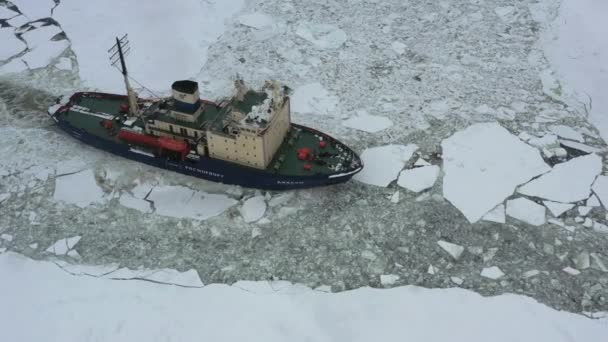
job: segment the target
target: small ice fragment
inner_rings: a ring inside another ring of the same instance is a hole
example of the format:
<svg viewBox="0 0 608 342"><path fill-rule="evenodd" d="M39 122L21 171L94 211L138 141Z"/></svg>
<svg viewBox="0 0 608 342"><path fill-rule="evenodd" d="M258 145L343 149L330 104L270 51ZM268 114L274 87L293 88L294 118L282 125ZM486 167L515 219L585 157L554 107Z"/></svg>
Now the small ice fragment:
<svg viewBox="0 0 608 342"><path fill-rule="evenodd" d="M482 255L484 251L483 247L479 246L470 246L472 247L468 247L469 252L475 255Z"/></svg>
<svg viewBox="0 0 608 342"><path fill-rule="evenodd" d="M438 268L437 268L431 264L428 268L427 273L433 275L437 273L439 271Z"/></svg>
<svg viewBox="0 0 608 342"><path fill-rule="evenodd" d="M258 221L257 222L258 225L265 225L271 223L271 220L267 218L264 217Z"/></svg>
<svg viewBox="0 0 608 342"><path fill-rule="evenodd" d="M0 237L2 239L8 242L14 241L13 240L13 236L9 234L1 234Z"/></svg>
<svg viewBox="0 0 608 342"><path fill-rule="evenodd" d="M507 215L514 218L532 225L536 226L540 226L546 222L545 211L545 207L537 204L536 203L525 198L519 198L512 200L508 201L506 211Z"/></svg>
<svg viewBox="0 0 608 342"><path fill-rule="evenodd" d="M584 138L582 134L576 131L570 127L563 125L556 125L558 126L554 126L550 127L550 131L560 137L565 139L572 140L579 142L584 142Z"/></svg>
<svg viewBox="0 0 608 342"><path fill-rule="evenodd" d="M577 208L580 216L585 216L594 208L585 206L581 206Z"/></svg>
<svg viewBox="0 0 608 342"><path fill-rule="evenodd" d="M46 252L55 254L56 255L64 255L68 252L69 248L68 248L66 239L61 239L57 241L52 245L46 249Z"/></svg>
<svg viewBox="0 0 608 342"><path fill-rule="evenodd" d="M532 277L536 276L536 275L540 274L540 271L536 270L529 270L531 271L527 271L522 274L522 277L526 279Z"/></svg>
<svg viewBox="0 0 608 342"><path fill-rule="evenodd" d="M563 269L563 271L571 275L579 275L581 272L579 270L572 268L568 266Z"/></svg>
<svg viewBox="0 0 608 342"><path fill-rule="evenodd" d="M590 253L590 256L593 263L596 268L603 272L608 272L608 268L604 263L602 259L598 253Z"/></svg>
<svg viewBox="0 0 608 342"><path fill-rule="evenodd" d="M400 277L396 275L392 274L388 274L390 275L381 275L380 278L381 284L385 286L393 285Z"/></svg>
<svg viewBox="0 0 608 342"><path fill-rule="evenodd" d="M399 178L397 184L402 187L414 192L419 192L427 189L432 187L435 183L439 174L440 170L439 166L433 165L429 166L421 167L405 170L400 173Z"/></svg>
<svg viewBox="0 0 608 342"><path fill-rule="evenodd" d="M527 141L529 142L527 143L538 148L547 148L556 147L559 145L558 141L557 136L556 136L552 134L547 134L540 138L533 138Z"/></svg>
<svg viewBox="0 0 608 342"><path fill-rule="evenodd" d="M594 222L593 229L595 231L599 233L601 233L608 234L608 226L605 225L598 222Z"/></svg>
<svg viewBox="0 0 608 342"><path fill-rule="evenodd" d="M593 220L589 218L585 218L585 220L582 225L587 228L589 228L593 227Z"/></svg>
<svg viewBox="0 0 608 342"><path fill-rule="evenodd" d="M81 237L82 236L75 236L66 239L66 243L69 250L73 249L74 246L80 241Z"/></svg>
<svg viewBox="0 0 608 342"><path fill-rule="evenodd" d="M33 243L29 245L29 249L30 248L35 250L38 249L38 243Z"/></svg>
<svg viewBox="0 0 608 342"><path fill-rule="evenodd" d="M579 254L575 257L573 261L577 269L583 270L589 268L590 266L590 255L588 252L584 251Z"/></svg>
<svg viewBox="0 0 608 342"><path fill-rule="evenodd" d="M396 191L396 192L391 195L390 200L393 203L397 203L399 202L400 194L399 190Z"/></svg>
<svg viewBox="0 0 608 342"><path fill-rule="evenodd" d="M464 251L464 247L456 244L441 240L437 242L439 246L449 254L453 259L457 261L461 256Z"/></svg>
<svg viewBox="0 0 608 342"><path fill-rule="evenodd" d="M80 259L81 257L77 251L76 250L72 250L68 252L67 255L68 256L76 259Z"/></svg>
<svg viewBox="0 0 608 342"><path fill-rule="evenodd" d="M462 285L464 281L463 279L458 277L453 276L449 278L451 279L451 281L456 284L458 285Z"/></svg>
<svg viewBox="0 0 608 342"><path fill-rule="evenodd" d="M251 236L253 240L255 238L262 235L262 232L260 228L256 226L257 227L253 227L251 231Z"/></svg>
<svg viewBox="0 0 608 342"><path fill-rule="evenodd" d="M547 201L543 201L543 203L549 210L553 215L554 217L558 217L560 216L567 211L573 208L574 204L561 203L557 202Z"/></svg>
<svg viewBox="0 0 608 342"><path fill-rule="evenodd" d="M414 166L431 166L431 164L427 161L422 158L419 158L414 164Z"/></svg>
<svg viewBox="0 0 608 342"><path fill-rule="evenodd" d="M505 275L497 266L494 266L485 268L481 271L481 276L487 278L495 280L500 278L504 276Z"/></svg>
<svg viewBox="0 0 608 342"><path fill-rule="evenodd" d="M263 196L259 195L261 196L256 196L249 199L245 201L240 209L241 214L245 222L249 223L254 222L262 218L266 211L266 203Z"/></svg>
<svg viewBox="0 0 608 342"><path fill-rule="evenodd" d="M585 221L585 219L579 216L576 216L578 217L574 217L576 218L574 219L576 223L581 223Z"/></svg>
<svg viewBox="0 0 608 342"><path fill-rule="evenodd" d="M500 204L485 215L482 218L482 220L487 221L499 223L503 223L502 224L506 223L505 208L504 204Z"/></svg>

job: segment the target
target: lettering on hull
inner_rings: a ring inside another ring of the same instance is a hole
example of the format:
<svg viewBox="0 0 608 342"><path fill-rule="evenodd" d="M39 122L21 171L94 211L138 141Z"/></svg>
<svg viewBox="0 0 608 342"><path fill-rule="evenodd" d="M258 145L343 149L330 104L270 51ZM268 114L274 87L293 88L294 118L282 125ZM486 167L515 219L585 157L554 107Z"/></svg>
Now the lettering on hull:
<svg viewBox="0 0 608 342"><path fill-rule="evenodd" d="M277 181L276 185L277 184L282 185L304 185L304 182L302 181Z"/></svg>
<svg viewBox="0 0 608 342"><path fill-rule="evenodd" d="M219 178L224 178L224 175L222 174L217 173L204 170L188 166L183 167L187 170L192 171L197 173L211 176Z"/></svg>

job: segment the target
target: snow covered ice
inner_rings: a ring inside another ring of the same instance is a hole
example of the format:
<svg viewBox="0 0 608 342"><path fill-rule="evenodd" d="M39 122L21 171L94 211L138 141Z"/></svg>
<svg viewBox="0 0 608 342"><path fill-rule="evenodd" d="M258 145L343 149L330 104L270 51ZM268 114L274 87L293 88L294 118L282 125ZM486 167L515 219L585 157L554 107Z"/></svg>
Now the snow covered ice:
<svg viewBox="0 0 608 342"><path fill-rule="evenodd" d="M34 261L12 253L0 254L0 269L10 272L0 284L2 293L11 293L0 311L0 319L5 322L33 322L37 329L23 329L22 324L9 324L3 330L3 336L17 342L55 338L64 341L82 341L82 335L94 339L110 338L114 341L153 340L161 336L171 339L234 340L269 341L297 340L303 336L315 340L333 339L355 341L366 341L381 335L391 339L418 336L427 341L464 340L475 342L485 341L491 335L495 341L523 340L601 342L608 332L605 322L580 315L554 310L522 296L510 295L486 298L464 289L435 290L409 286L388 290L360 289L339 294L330 294L295 285L287 284L266 293L261 290L263 283L224 285L216 284L197 289L188 289L152 283L119 281L91 276L74 276L47 262ZM69 316L71 329L57 329ZM353 321L353 308L363 308ZM47 282L31 282L35 278L47 279ZM251 316L251 308L256 308L256 314ZM141 319L132 320L134 313Z"/></svg>
<svg viewBox="0 0 608 342"><path fill-rule="evenodd" d="M53 261L72 274L88 274L92 281L108 272L133 280L111 280L133 288L176 282L178 274L187 273L184 282L234 285L211 285L237 291L261 289L270 296L301 291L305 285L290 286L288 280L332 290L322 295L349 306L343 299L382 285L392 276L400 278L391 286L413 284L430 288L465 287L485 296L522 292L550 307L572 312L607 311L608 254L605 249L608 227L605 207L592 205L589 188L605 203L608 197L601 175L574 203L532 196L518 215L525 220L505 216L508 205L520 195L517 190L590 152L605 158L602 123L603 45L597 30L604 20L589 20L592 2L549 1L500 4L489 2L359 2L349 7L340 2L246 1L241 0L166 2L143 7L136 0L89 3L73 0L37 2L19 1L23 16L0 5L0 17L11 17L0 30L0 124L0 232L12 240L0 240L1 250ZM128 33L133 48L127 60L133 78L159 95L166 94L173 80L188 79L199 81L202 97L213 100L230 95L235 73L254 86L271 77L289 86L294 121L330 133L366 157L365 171L350 183L325 188L265 194L251 213L263 218L246 223L242 208L258 192L195 179L124 160L87 147L61 133L44 113L57 96L85 89L124 93L121 75L108 64L106 51L123 33ZM401 171L428 170L430 164L438 166L440 176L422 195L401 188L397 179ZM59 250L67 248L65 237L82 236L82 241L61 256L45 250L60 241ZM84 186L68 189L59 183L90 172ZM288 306L301 324L316 308ZM496 280L481 276L482 270L496 266L506 275ZM562 336L534 336L538 329L526 334L527 339L559 341ZM447 306L440 290L429 290L438 307ZM524 220L538 222L544 205L547 223L530 228ZM388 153L385 146L407 147L408 153ZM45 275L37 273L30 286L46 283ZM141 331L132 322L122 328L123 333ZM436 242L456 243L450 250L458 260ZM284 279L247 285L242 280ZM581 272L575 277L561 270L568 266ZM315 321L331 322L334 317L315 315ZM386 329L369 335L367 340L385 336ZM69 194L85 188L91 197ZM124 12L138 12L131 20L124 20ZM160 315L185 321L171 311ZM77 321L76 332L90 322ZM490 307L487 312L502 312L501 307ZM497 297L477 298L495 303ZM198 313L199 308L175 311ZM151 312L134 306L132 312ZM500 326L513 319L501 317ZM36 324L32 315L24 324ZM591 208L584 218L577 214ZM394 339L408 338L403 332Z"/></svg>
<svg viewBox="0 0 608 342"><path fill-rule="evenodd" d="M475 222L513 193L515 187L550 169L545 163L537 150L525 144L498 124L492 123L475 124L461 132L456 133L442 142L444 158L444 172L443 185L444 197L457 207L470 222Z"/></svg>

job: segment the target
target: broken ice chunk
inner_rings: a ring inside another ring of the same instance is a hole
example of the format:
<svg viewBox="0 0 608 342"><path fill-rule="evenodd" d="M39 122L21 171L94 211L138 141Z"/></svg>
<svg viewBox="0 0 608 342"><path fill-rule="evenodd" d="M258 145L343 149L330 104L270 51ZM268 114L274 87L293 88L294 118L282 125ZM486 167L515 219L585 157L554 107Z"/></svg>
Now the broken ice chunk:
<svg viewBox="0 0 608 342"><path fill-rule="evenodd" d="M575 204L569 204L556 202L548 201L543 201L543 203L549 210L553 215L554 217L558 217L567 211L573 208Z"/></svg>
<svg viewBox="0 0 608 342"><path fill-rule="evenodd" d="M67 244L67 240L65 239L61 239L57 241L52 245L46 249L46 252L55 254L56 255L66 255L69 249Z"/></svg>
<svg viewBox="0 0 608 342"><path fill-rule="evenodd" d="M602 169L602 158L594 154L592 154L571 159L570 161L558 164L548 173L538 178L519 188L517 192L527 195L558 202L567 203L575 202L587 199L590 195L590 188L596 178L600 173Z"/></svg>
<svg viewBox="0 0 608 342"><path fill-rule="evenodd" d="M461 256L464 251L464 247L456 244L441 240L437 242L440 247L444 250L455 260L459 260Z"/></svg>
<svg viewBox="0 0 608 342"><path fill-rule="evenodd" d="M388 186L391 182L397 178L400 172L416 150L419 149L417 145L412 144L408 145L388 145L370 148L363 151L361 158L365 166L362 171L352 178L363 183L384 187Z"/></svg>
<svg viewBox="0 0 608 342"><path fill-rule="evenodd" d="M245 201L240 209L240 212L245 222L249 223L257 221L263 217L266 211L266 203L264 197L260 195L250 198Z"/></svg>
<svg viewBox="0 0 608 342"><path fill-rule="evenodd" d="M66 239L66 244L68 248L68 249L72 249L81 239L81 236L75 236Z"/></svg>
<svg viewBox="0 0 608 342"><path fill-rule="evenodd" d="M383 286L387 286L394 285L399 278L401 278L397 275L391 274L387 275L381 275L380 278L381 283Z"/></svg>
<svg viewBox="0 0 608 342"><path fill-rule="evenodd" d="M80 259L81 257L77 251L76 250L72 250L67 253L67 256L71 257L75 259Z"/></svg>
<svg viewBox="0 0 608 342"><path fill-rule="evenodd" d="M545 211L545 207L537 204L536 203L525 198L519 198L512 200L508 201L506 211L507 215L514 218L532 225L536 226L540 226L546 222Z"/></svg>
<svg viewBox="0 0 608 342"><path fill-rule="evenodd" d="M550 127L550 131L560 137L565 139L572 140L579 142L584 142L584 138L582 134L576 131L570 127L563 125L558 125Z"/></svg>
<svg viewBox="0 0 608 342"><path fill-rule="evenodd" d="M427 161L422 158L419 158L414 164L414 166L431 166L431 164Z"/></svg>
<svg viewBox="0 0 608 342"><path fill-rule="evenodd" d="M38 243L33 243L29 245L29 249L30 248L35 250L38 249Z"/></svg>
<svg viewBox="0 0 608 342"><path fill-rule="evenodd" d="M427 273L432 275L436 274L439 270L435 266L431 265L429 265L427 272Z"/></svg>
<svg viewBox="0 0 608 342"><path fill-rule="evenodd" d="M601 254L595 253L590 253L590 256L594 266L598 269L603 272L608 272L608 268L605 264L600 255Z"/></svg>
<svg viewBox="0 0 608 342"><path fill-rule="evenodd" d="M528 278L533 277L541 273L537 270L529 270L531 271L527 271L522 274L522 277L527 279Z"/></svg>
<svg viewBox="0 0 608 342"><path fill-rule="evenodd" d="M587 252L582 252L576 256L573 261L577 269L581 269L582 270L586 269L590 267L590 254Z"/></svg>
<svg viewBox="0 0 608 342"><path fill-rule="evenodd" d="M577 208L580 216L585 216L594 208L585 206L581 206Z"/></svg>
<svg viewBox="0 0 608 342"><path fill-rule="evenodd" d="M481 271L481 276L487 278L495 280L500 278L504 276L505 275L497 266L494 266L485 268Z"/></svg>
<svg viewBox="0 0 608 342"><path fill-rule="evenodd" d="M578 270L568 266L563 269L563 271L571 275L579 275L581 272Z"/></svg>
<svg viewBox="0 0 608 342"><path fill-rule="evenodd" d="M453 276L449 278L451 279L451 281L456 284L458 285L462 285L464 281L463 279L458 277Z"/></svg>
<svg viewBox="0 0 608 342"><path fill-rule="evenodd" d="M582 225L587 228L589 228L593 227L593 220L589 218L585 218L585 219Z"/></svg>
<svg viewBox="0 0 608 342"><path fill-rule="evenodd" d="M584 152L589 153L599 153L603 151L602 149L590 146L576 142L568 140L561 140L560 138L559 143L563 146L568 147L574 149Z"/></svg>
<svg viewBox="0 0 608 342"><path fill-rule="evenodd" d="M399 178L397 184L402 187L414 192L419 192L427 189L432 187L435 183L439 174L440 170L439 166L433 165L428 166L405 170L400 173Z"/></svg>
<svg viewBox="0 0 608 342"><path fill-rule="evenodd" d="M545 164L537 149L530 147L498 124L494 123L483 123L473 125L463 131L458 132L442 142L444 162L444 172L443 185L444 197L463 213L470 222L476 222L489 211L498 205L513 193L516 186L526 182L534 177L550 170L549 166Z"/></svg>
<svg viewBox="0 0 608 342"><path fill-rule="evenodd" d="M545 148L558 147L558 140L556 135L551 134L547 134L540 138L535 138L528 140L528 144L529 144L538 148Z"/></svg>
<svg viewBox="0 0 608 342"><path fill-rule="evenodd" d="M398 203L399 201L400 196L400 192L398 190L390 196L390 201L393 203Z"/></svg>
<svg viewBox="0 0 608 342"><path fill-rule="evenodd" d="M482 220L487 221L493 222L500 223L504 224L506 222L505 211L505 207L502 203L496 207L483 216Z"/></svg>

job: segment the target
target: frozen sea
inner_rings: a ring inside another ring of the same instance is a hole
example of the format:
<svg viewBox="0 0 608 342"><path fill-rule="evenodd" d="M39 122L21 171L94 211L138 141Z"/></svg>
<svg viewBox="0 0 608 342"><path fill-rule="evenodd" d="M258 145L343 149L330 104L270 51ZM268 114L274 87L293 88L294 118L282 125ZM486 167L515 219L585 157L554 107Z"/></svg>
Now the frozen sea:
<svg viewBox="0 0 608 342"><path fill-rule="evenodd" d="M600 13L608 8L597 1L585 0L576 8L571 0L475 1L285 1L273 0L185 1L178 6L164 0L143 8L134 1L107 0L94 5L75 0L0 1L0 152L0 253L18 253L34 259L64 264L132 269L195 271L203 284L282 280L335 292L372 287L466 288L485 296L509 294L526 295L552 308L576 313L608 311L608 187L602 177L606 170L605 115L608 110L597 89L608 89L608 47L596 35L608 32ZM120 74L109 66L106 52L115 36L129 33L133 53L128 57L132 77L149 89L139 93L167 94L171 82L182 77L199 81L203 97L213 99L229 95L236 73L255 86L272 77L292 88L293 121L323 130L345 142L366 158L366 174L346 184L325 188L286 192L264 192L217 184L137 164L82 145L61 133L44 113L57 96L81 89L122 92ZM571 47L574 37L582 37L571 54L583 59L591 80L578 76L579 64L555 56ZM584 29L563 25L571 16L588 19ZM122 14L139 10L137 19Z"/></svg>

